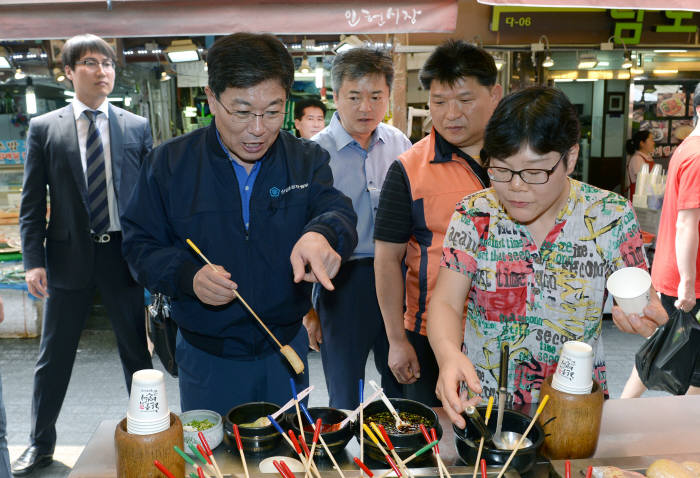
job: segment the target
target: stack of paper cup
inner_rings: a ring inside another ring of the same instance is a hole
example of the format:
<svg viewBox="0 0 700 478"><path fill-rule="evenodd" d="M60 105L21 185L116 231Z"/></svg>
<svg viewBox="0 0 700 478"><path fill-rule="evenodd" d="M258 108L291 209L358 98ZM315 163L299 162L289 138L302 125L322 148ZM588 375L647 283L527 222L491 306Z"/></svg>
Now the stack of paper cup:
<svg viewBox="0 0 700 478"><path fill-rule="evenodd" d="M163 373L153 369L145 369L133 373L131 391L127 416L127 431L131 434L144 435L158 433L168 429L170 425L170 412L168 406Z"/></svg>
<svg viewBox="0 0 700 478"><path fill-rule="evenodd" d="M569 341L564 344L562 349L556 371L552 378L552 387L560 391L573 394L587 394L591 392L593 383L592 381L593 369L593 354L592 347L584 342L574 341Z"/></svg>
<svg viewBox="0 0 700 478"><path fill-rule="evenodd" d="M651 277L646 270L636 267L627 267L615 271L607 280L607 289L613 296L618 306L627 314L637 314L641 315L645 306L649 303L650 297Z"/></svg>

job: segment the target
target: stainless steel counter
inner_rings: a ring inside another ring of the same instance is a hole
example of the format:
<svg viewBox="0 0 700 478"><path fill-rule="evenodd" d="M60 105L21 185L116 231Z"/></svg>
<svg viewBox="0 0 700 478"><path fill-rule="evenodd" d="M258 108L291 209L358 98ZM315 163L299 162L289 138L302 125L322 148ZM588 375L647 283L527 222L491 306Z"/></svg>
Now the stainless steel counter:
<svg viewBox="0 0 700 478"><path fill-rule="evenodd" d="M676 455L695 460L700 453L700 396L668 397L644 398L625 400L608 400L604 405L599 443L593 459L572 461L572 478L580 478L579 474L592 462L610 464L616 460L631 468L638 466L646 467L649 457ZM118 422L114 420L102 421L93 434L68 478L116 478L114 439L114 431ZM437 409L443 429L443 436L440 442L440 451L451 473L471 477L473 467L462 463L456 452L452 427L442 409ZM229 453L222 444L214 451L215 457L223 472L236 477L243 477L242 470L238 454ZM343 453L337 458L343 470L353 470L352 478L360 475L351 457L359 455L359 446L356 440L352 439ZM546 478L550 472L549 462L544 459L528 474L530 478ZM428 461L420 468L412 469L417 476L434 476L438 473L433 461ZM256 466L260 458L247 457L251 476L270 476L259 473ZM330 469L330 462L319 462L324 477L339 476ZM553 462L552 471L563 476L563 462ZM293 456L284 443L274 454ZM490 469L489 474L496 474L498 469ZM375 463L375 470L384 465ZM517 473L509 474L513 478L517 478Z"/></svg>

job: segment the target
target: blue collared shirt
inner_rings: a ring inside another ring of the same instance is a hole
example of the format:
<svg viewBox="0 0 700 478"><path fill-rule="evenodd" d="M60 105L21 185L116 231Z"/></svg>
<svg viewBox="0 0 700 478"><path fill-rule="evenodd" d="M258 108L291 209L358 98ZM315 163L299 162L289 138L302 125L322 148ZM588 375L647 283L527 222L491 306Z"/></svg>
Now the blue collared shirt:
<svg viewBox="0 0 700 478"><path fill-rule="evenodd" d="M372 134L368 149L362 148L358 142L354 140L341 124L339 116L336 111L327 127L312 138L330 154L330 164L333 174L334 186L350 198L358 218L357 230L358 236L358 243L350 259L356 259L374 256L374 221L382 185L389 167L401 154L412 146L410 141L399 129L381 122Z"/></svg>
<svg viewBox="0 0 700 478"><path fill-rule="evenodd" d="M236 162L231 155L228 149L223 143L217 129L217 138L222 148L228 157L234 169L238 184L241 201L242 214L246 232L249 228L250 214L250 208L249 206L254 184L260 169L260 165L263 158L257 161L249 174L244 167Z"/></svg>

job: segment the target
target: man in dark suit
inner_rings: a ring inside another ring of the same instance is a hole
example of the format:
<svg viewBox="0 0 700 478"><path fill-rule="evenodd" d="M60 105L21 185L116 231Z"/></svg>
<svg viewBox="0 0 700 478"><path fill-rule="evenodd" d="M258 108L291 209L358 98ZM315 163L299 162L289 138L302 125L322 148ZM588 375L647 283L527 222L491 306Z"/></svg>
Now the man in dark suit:
<svg viewBox="0 0 700 478"><path fill-rule="evenodd" d="M28 147L20 214L20 227L27 286L32 295L46 299L39 356L35 370L30 445L11 467L14 476L30 474L34 469L51 463L56 440L55 424L68 386L78 344L95 292L99 292L115 333L127 386L130 391L132 374L139 369L153 368L146 340L143 303L143 289L134 280L121 254L121 235L120 214L127 204L142 160L152 147L152 140L147 120L109 104L106 99L114 87L116 54L105 41L93 35L79 35L68 40L63 48L62 59L66 75L73 83L76 95L71 105L35 118L30 123L27 141ZM47 185L50 199L50 215L47 228Z"/></svg>

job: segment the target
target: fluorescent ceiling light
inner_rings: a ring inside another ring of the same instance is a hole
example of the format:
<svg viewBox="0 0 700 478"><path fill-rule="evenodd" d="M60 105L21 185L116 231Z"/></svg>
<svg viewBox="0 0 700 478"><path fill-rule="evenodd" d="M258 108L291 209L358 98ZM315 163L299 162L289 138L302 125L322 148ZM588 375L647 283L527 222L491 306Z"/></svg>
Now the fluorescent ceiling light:
<svg viewBox="0 0 700 478"><path fill-rule="evenodd" d="M319 89L323 88L324 82L324 76L325 72L322 66L317 66L314 71L315 73L315 86Z"/></svg>
<svg viewBox="0 0 700 478"><path fill-rule="evenodd" d="M197 47L190 38L186 40L173 40L170 46L165 50L170 61L174 63L181 62L199 61L199 55Z"/></svg>
<svg viewBox="0 0 700 478"><path fill-rule="evenodd" d="M591 82L598 81L598 79L596 78L579 78L575 80L578 82Z"/></svg>
<svg viewBox="0 0 700 478"><path fill-rule="evenodd" d="M685 53L689 50L683 49L654 49L656 50L652 50L656 53Z"/></svg>
<svg viewBox="0 0 700 478"><path fill-rule="evenodd" d="M598 62L597 66L604 67L610 66L608 61L601 61L599 62Z"/></svg>
<svg viewBox="0 0 700 478"><path fill-rule="evenodd" d="M37 106L35 92L33 86L27 86L25 94L26 110L27 114L32 115L37 113Z"/></svg>
<svg viewBox="0 0 700 478"><path fill-rule="evenodd" d="M108 96L107 101L112 102L123 102L124 100L124 98L122 97L109 97Z"/></svg>
<svg viewBox="0 0 700 478"><path fill-rule="evenodd" d="M598 63L596 58L594 57L584 57L586 56L579 58L579 62L577 68L580 69L588 69L595 68L596 64Z"/></svg>
<svg viewBox="0 0 700 478"><path fill-rule="evenodd" d="M554 79L555 84L556 83L565 83L572 82L575 80L572 78L558 78Z"/></svg>
<svg viewBox="0 0 700 478"><path fill-rule="evenodd" d="M654 75L671 75L676 74L678 73L678 69L654 69L653 72Z"/></svg>

